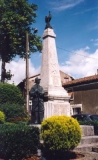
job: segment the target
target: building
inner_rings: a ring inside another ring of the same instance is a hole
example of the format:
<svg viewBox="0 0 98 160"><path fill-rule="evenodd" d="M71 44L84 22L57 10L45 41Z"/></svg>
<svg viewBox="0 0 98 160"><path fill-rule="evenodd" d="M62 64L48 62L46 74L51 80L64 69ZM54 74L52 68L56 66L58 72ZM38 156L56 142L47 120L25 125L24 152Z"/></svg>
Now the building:
<svg viewBox="0 0 98 160"><path fill-rule="evenodd" d="M63 83L63 86L67 91L71 97L70 100L70 104L72 105L74 114L79 113L82 111L83 113L98 114L98 75L94 75L92 76L86 77L78 79L77 79Z"/></svg>

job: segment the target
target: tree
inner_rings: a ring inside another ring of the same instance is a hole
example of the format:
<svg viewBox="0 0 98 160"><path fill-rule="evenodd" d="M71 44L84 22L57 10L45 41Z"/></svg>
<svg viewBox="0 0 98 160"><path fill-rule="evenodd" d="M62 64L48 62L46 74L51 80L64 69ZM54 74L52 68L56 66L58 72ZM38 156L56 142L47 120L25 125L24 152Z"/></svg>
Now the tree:
<svg viewBox="0 0 98 160"><path fill-rule="evenodd" d="M5 64L10 62L16 55L18 55L22 58L24 57L25 59L26 45L26 32L28 32L29 36L29 42L30 52L32 53L37 51L41 51L41 46L42 48L41 41L41 40L39 36L36 35L31 31L35 29L33 28L32 30L32 23L35 23L37 5L33 4L34 3L30 4L29 5L28 0L0 0L0 59L2 60L1 73L1 82L4 82L6 72L5 65Z"/></svg>

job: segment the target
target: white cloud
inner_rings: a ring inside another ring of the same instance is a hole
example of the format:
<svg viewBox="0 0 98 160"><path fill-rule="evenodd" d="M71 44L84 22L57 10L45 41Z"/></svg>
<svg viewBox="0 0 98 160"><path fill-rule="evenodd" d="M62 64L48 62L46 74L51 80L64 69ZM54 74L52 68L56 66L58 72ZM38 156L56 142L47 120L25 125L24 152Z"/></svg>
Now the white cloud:
<svg viewBox="0 0 98 160"><path fill-rule="evenodd" d="M94 43L95 46L98 46L98 39L91 39L90 41Z"/></svg>
<svg viewBox="0 0 98 160"><path fill-rule="evenodd" d="M95 39L95 42L98 42L98 39Z"/></svg>
<svg viewBox="0 0 98 160"><path fill-rule="evenodd" d="M89 50L91 48L87 46L83 49L85 50Z"/></svg>
<svg viewBox="0 0 98 160"><path fill-rule="evenodd" d="M97 73L98 65L98 49L93 53L91 54L83 49L78 50L74 51L74 54L71 55L68 61L66 61L64 65L60 65L60 70L64 71L65 73L69 74L74 77L77 78L79 78L87 76L93 75Z"/></svg>
<svg viewBox="0 0 98 160"><path fill-rule="evenodd" d="M97 46L98 46L98 39L95 39L95 41L94 45Z"/></svg>
<svg viewBox="0 0 98 160"><path fill-rule="evenodd" d="M89 40L92 42L95 40L93 39Z"/></svg>
<svg viewBox="0 0 98 160"><path fill-rule="evenodd" d="M9 71L9 68L11 70L11 74L13 74L15 75L11 77L13 78L9 81L7 82L9 83L13 83L13 80L15 85L16 85L22 81L26 76L26 63L23 59L19 59L16 63L16 61L11 61L11 62L6 64L6 71ZM30 60L29 63L29 76L32 76L39 73L40 71L40 67L38 68L34 68L34 67L31 62ZM0 68L0 74L1 72L1 66ZM1 65L1 60L0 62L0 67Z"/></svg>
<svg viewBox="0 0 98 160"><path fill-rule="evenodd" d="M59 11L71 8L79 4L85 0L55 0L55 1L54 3L53 1L49 3L54 7L52 8Z"/></svg>
<svg viewBox="0 0 98 160"><path fill-rule="evenodd" d="M98 46L98 42L95 42L94 45L97 46Z"/></svg>
<svg viewBox="0 0 98 160"><path fill-rule="evenodd" d="M83 14L87 12L89 12L93 10L97 10L98 8L98 7L94 7L96 8L91 8L81 11L83 12L78 12L73 15Z"/></svg>

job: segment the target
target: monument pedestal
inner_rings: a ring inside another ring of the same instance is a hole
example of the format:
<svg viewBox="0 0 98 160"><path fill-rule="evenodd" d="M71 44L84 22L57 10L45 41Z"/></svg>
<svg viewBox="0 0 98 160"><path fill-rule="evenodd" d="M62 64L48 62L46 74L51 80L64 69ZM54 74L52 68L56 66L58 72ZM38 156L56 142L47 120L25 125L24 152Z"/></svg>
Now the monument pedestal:
<svg viewBox="0 0 98 160"><path fill-rule="evenodd" d="M54 99L52 100L48 100L48 101L44 103L45 110L44 115L44 119L45 119L52 116L59 115L65 115L70 116L70 105L66 99L66 101L64 100L58 100Z"/></svg>
<svg viewBox="0 0 98 160"><path fill-rule="evenodd" d="M44 30L43 39L43 45L42 56L41 73L41 83L40 83L44 90L47 94L47 100L44 104L45 111L44 112L44 119L45 119L52 116L57 115L65 115L70 116L71 114L71 109L69 101L70 96L69 98L67 91L62 87L60 73L59 69L57 53L56 48L55 38L56 36L52 28L48 28Z"/></svg>

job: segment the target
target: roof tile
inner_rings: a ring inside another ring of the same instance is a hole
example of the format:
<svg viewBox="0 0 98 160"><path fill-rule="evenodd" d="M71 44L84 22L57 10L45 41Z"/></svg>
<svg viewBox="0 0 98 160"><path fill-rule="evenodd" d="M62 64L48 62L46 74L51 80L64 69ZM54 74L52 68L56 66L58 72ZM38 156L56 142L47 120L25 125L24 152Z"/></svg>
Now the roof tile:
<svg viewBox="0 0 98 160"><path fill-rule="evenodd" d="M85 83L98 80L98 75L92 75L94 76L90 76L82 78L77 79L64 83L63 82L63 86L76 85L76 84Z"/></svg>

